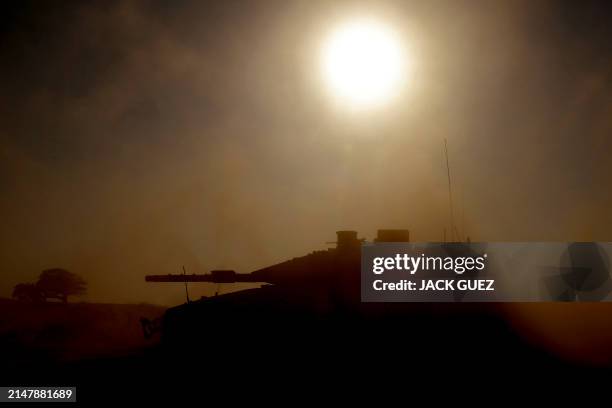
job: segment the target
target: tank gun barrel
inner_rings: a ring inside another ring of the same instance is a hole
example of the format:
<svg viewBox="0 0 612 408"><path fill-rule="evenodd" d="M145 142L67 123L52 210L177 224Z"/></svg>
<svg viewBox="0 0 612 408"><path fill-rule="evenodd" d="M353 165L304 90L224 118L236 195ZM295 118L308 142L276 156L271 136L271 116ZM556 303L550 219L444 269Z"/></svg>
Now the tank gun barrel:
<svg viewBox="0 0 612 408"><path fill-rule="evenodd" d="M214 270L207 274L176 274L154 275L145 275L145 281L150 282L199 282L222 283L235 283L240 282L265 283L258 275L254 275L250 273L237 273L232 270Z"/></svg>

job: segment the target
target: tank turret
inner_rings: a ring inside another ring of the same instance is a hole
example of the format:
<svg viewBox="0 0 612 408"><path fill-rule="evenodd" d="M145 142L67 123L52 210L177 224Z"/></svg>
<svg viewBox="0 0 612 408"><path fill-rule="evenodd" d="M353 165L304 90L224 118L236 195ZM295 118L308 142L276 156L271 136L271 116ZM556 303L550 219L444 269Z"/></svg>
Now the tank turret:
<svg viewBox="0 0 612 408"><path fill-rule="evenodd" d="M323 284L337 281L337 272L349 265L355 266L355 262L359 262L360 246L365 240L359 239L357 231L337 231L336 247L325 250L314 251L304 256L298 257L267 267L256 270L249 273L238 273L232 270L214 270L207 274L185 274L147 275L144 279L148 282L200 282L223 283L238 283L242 282L261 283L289 286L293 285L308 286L315 283L318 287ZM358 279L358 268L355 272Z"/></svg>

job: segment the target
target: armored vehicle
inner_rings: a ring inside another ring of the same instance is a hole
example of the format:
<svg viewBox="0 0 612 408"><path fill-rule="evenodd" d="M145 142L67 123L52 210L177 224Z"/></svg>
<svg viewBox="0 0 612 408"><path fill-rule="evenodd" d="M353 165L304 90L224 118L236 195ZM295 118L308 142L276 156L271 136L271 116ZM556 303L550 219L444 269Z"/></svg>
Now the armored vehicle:
<svg viewBox="0 0 612 408"><path fill-rule="evenodd" d="M250 355L266 356L277 361L289 356L293 361L298 357L302 363L335 359L351 360L369 347L402 350L409 346L412 352L401 357L416 362L425 360L427 352L422 354L413 351L468 345L471 350L477 345L481 354L486 348L501 346L508 340L505 323L500 319L495 305L404 303L361 303L360 298L360 249L363 242L356 231L338 231L334 248L317 251L248 273L237 273L231 270L215 270L207 274L148 275L146 282L198 282L229 283L242 282L261 283L260 287L205 298L168 309L161 323L161 337L163 346L172 353L187 352L190 359L197 355L219 360L226 356L242 355L241 362ZM406 230L379 230L374 242L408 242L410 233ZM477 339L487 338L497 338L496 343L483 343ZM451 358L445 353L427 361ZM376 355L368 354L368 358L377 359Z"/></svg>

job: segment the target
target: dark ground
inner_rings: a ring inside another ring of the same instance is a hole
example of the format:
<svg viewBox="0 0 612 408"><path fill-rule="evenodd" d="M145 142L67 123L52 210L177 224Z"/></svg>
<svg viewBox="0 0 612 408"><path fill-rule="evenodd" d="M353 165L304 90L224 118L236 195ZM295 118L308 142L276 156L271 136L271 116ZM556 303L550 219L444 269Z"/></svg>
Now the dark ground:
<svg viewBox="0 0 612 408"><path fill-rule="evenodd" d="M425 394L436 400L454 398L454 390L460 390L461 398L500 391L506 397L533 390L549 393L552 400L566 394L579 395L587 390L596 391L611 378L609 364L569 358L520 332L498 305L454 305L451 312L447 307L415 305L409 316L370 320L340 314L324 319L298 319L243 322L228 314L214 321L204 317L197 342L180 341L162 345L157 337L145 341L139 322L141 316L152 318L163 314L164 308L148 305L58 304L32 305L3 300L1 304L0 333L3 366L2 385L77 385L79 402L132 400L138 402L157 402L163 399L195 402L217 398L227 401L260 398L288 398L307 400L331 393L346 399L404 397ZM179 307L199 316L198 304Z"/></svg>

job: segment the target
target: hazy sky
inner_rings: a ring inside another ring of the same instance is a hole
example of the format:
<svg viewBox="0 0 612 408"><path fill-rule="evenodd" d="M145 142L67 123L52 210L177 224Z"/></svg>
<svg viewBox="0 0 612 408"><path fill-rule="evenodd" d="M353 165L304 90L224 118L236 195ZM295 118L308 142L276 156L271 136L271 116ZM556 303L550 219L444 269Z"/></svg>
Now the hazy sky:
<svg viewBox="0 0 612 408"><path fill-rule="evenodd" d="M21 2L1 12L0 62L0 296L8 296L15 283L35 280L43 268L63 267L83 275L90 283L89 301L180 303L183 294L181 285L145 284L144 274L179 272L183 263L191 273L226 267L244 272L324 247L338 229L354 229L371 239L377 228L410 228L413 240L440 240L449 221L443 138L448 138L458 225L475 240L612 240L612 15L604 3L563 1L455 1L333 2L260 0L210 3L198 1L98 2ZM321 78L319 54L327 34L342 22L370 15L399 31L412 65L410 80L394 102L382 108L356 114L333 102ZM194 296L215 291L214 286L202 284L192 289Z"/></svg>

